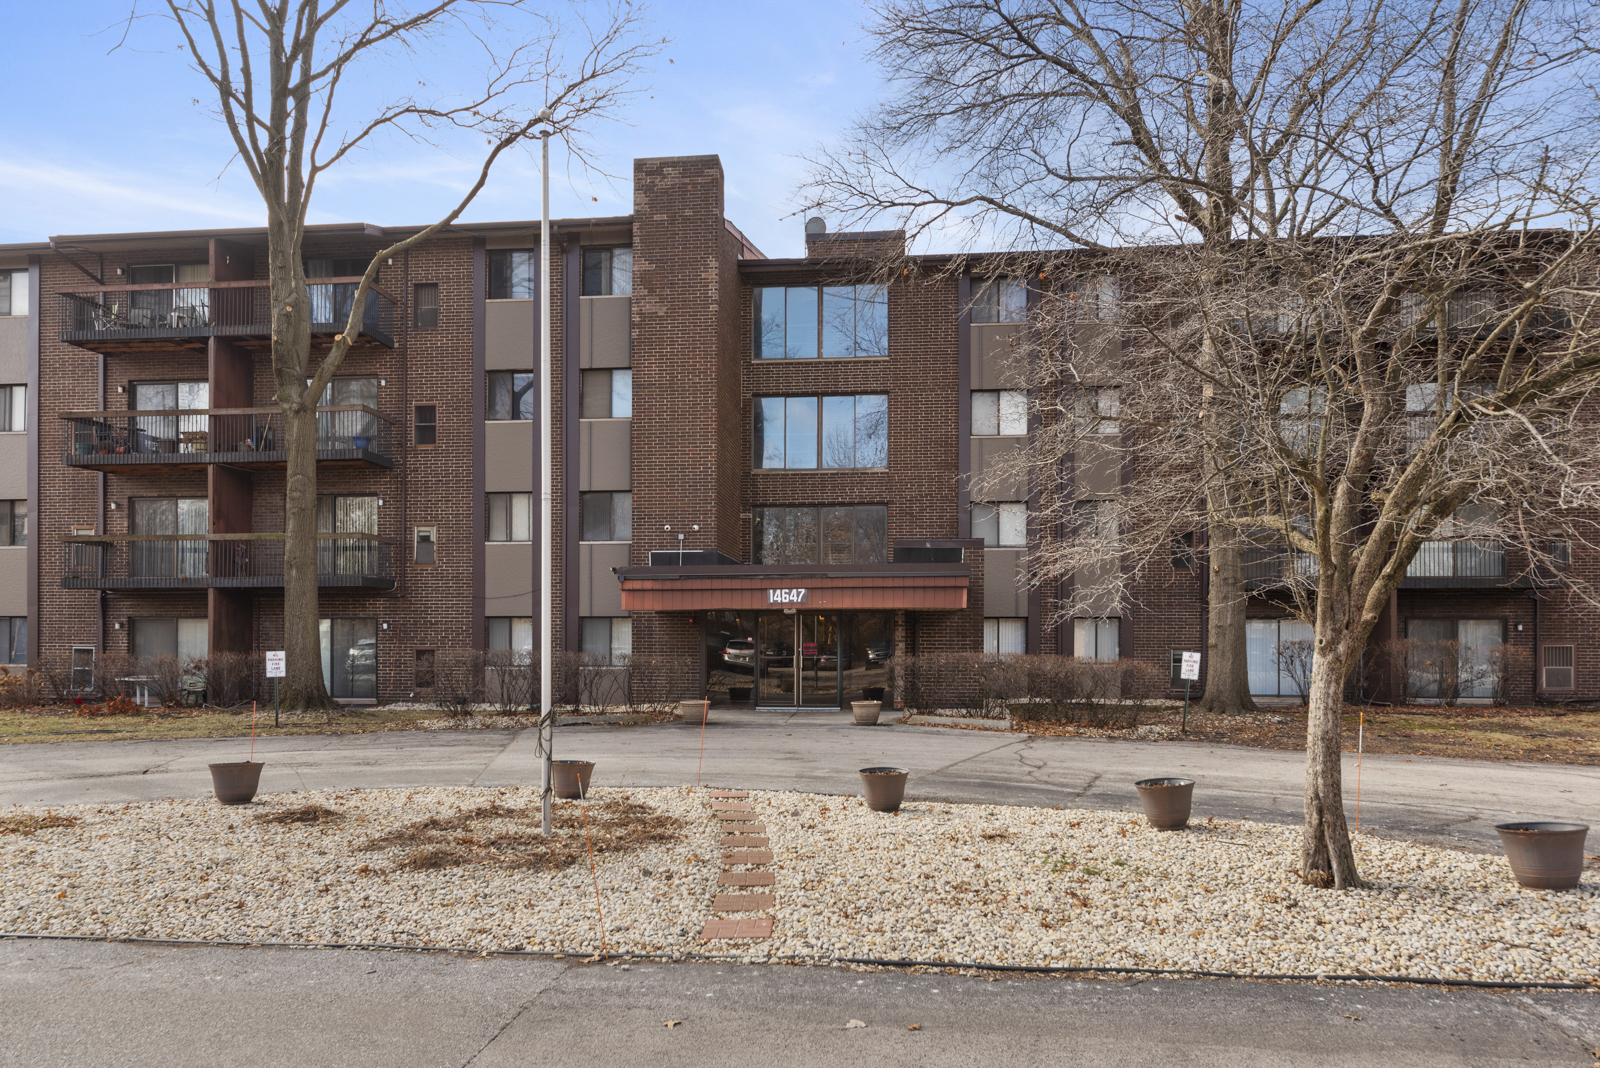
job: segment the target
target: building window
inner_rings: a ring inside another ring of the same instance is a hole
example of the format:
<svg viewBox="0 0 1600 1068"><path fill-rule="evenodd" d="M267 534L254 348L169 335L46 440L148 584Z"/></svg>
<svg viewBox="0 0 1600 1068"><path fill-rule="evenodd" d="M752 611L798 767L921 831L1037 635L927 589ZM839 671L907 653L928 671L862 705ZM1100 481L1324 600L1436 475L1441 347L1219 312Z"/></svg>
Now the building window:
<svg viewBox="0 0 1600 1068"><path fill-rule="evenodd" d="M535 401L536 375L532 373L492 372L487 375L486 420L530 420L536 418Z"/></svg>
<svg viewBox="0 0 1600 1068"><path fill-rule="evenodd" d="M1563 570L1570 569L1572 562L1572 548L1570 539L1562 537L1550 539L1547 550L1550 561L1552 567Z"/></svg>
<svg viewBox="0 0 1600 1068"><path fill-rule="evenodd" d="M95 655L96 651L94 647L78 646L71 648L69 665L70 675L69 687L75 692L87 692L95 689Z"/></svg>
<svg viewBox="0 0 1600 1068"><path fill-rule="evenodd" d="M0 546L25 546L27 542L28 501L24 500L0 501Z"/></svg>
<svg viewBox="0 0 1600 1068"><path fill-rule="evenodd" d="M1170 544L1170 557L1172 569L1193 571L1195 564L1195 534L1191 531L1172 537Z"/></svg>
<svg viewBox="0 0 1600 1068"><path fill-rule="evenodd" d="M331 697L348 699L375 699L377 667L377 620L373 618L332 618L319 620L322 663L325 682Z"/></svg>
<svg viewBox="0 0 1600 1068"><path fill-rule="evenodd" d="M1026 392L1021 390L1005 390L1001 391L973 391L971 395L971 433L976 436L1022 436L1027 434L1027 405Z"/></svg>
<svg viewBox="0 0 1600 1068"><path fill-rule="evenodd" d="M1406 683L1408 696L1426 699L1494 698L1503 683L1501 676L1504 622L1499 619L1409 619L1406 625Z"/></svg>
<svg viewBox="0 0 1600 1068"><path fill-rule="evenodd" d="M1083 279L1077 292L1073 294L1082 308L1086 319L1113 320L1120 316L1120 283L1114 276L1107 274Z"/></svg>
<svg viewBox="0 0 1600 1068"><path fill-rule="evenodd" d="M129 547L130 576L145 578L203 578L207 576L208 555L209 511L208 498L134 498L129 501L130 532L135 535L162 535L160 540L132 542ZM191 535L195 537L174 538L173 535Z"/></svg>
<svg viewBox="0 0 1600 1068"><path fill-rule="evenodd" d="M754 353L755 359L790 359L884 357L888 355L888 300L885 286L864 285L860 286L820 286L758 287L753 291Z"/></svg>
<svg viewBox="0 0 1600 1068"><path fill-rule="evenodd" d="M583 265L581 296L632 295L632 249L628 247L612 248L584 248L582 257Z"/></svg>
<svg viewBox="0 0 1600 1068"><path fill-rule="evenodd" d="M580 494L581 541L631 541L631 492L587 492Z"/></svg>
<svg viewBox="0 0 1600 1068"><path fill-rule="evenodd" d="M1119 658L1120 618L1074 618L1073 623L1074 645L1074 656L1086 659L1113 661Z"/></svg>
<svg viewBox="0 0 1600 1068"><path fill-rule="evenodd" d="M27 385L22 385L0 386L0 431L25 431L27 427Z"/></svg>
<svg viewBox="0 0 1600 1068"><path fill-rule="evenodd" d="M1027 542L1027 506L1025 502L1002 502L998 503L974 503L971 507L971 537L983 539L985 548L996 547L1024 547Z"/></svg>
<svg viewBox="0 0 1600 1068"><path fill-rule="evenodd" d="M29 272L25 269L17 270L0 270L0 316L27 315L29 311Z"/></svg>
<svg viewBox="0 0 1600 1068"><path fill-rule="evenodd" d="M532 299L538 296L537 289L538 250L493 250L488 253L488 299Z"/></svg>
<svg viewBox="0 0 1600 1068"><path fill-rule="evenodd" d="M1495 535L1501 518L1495 505L1467 501L1435 528L1435 538L1420 543L1406 573L1407 577L1499 577L1506 574L1504 544Z"/></svg>
<svg viewBox="0 0 1600 1068"><path fill-rule="evenodd" d="M1323 422L1327 407L1327 391L1323 386L1310 387L1295 387L1286 391L1280 400L1279 435L1285 447L1294 455L1304 457L1316 447L1321 437Z"/></svg>
<svg viewBox="0 0 1600 1068"><path fill-rule="evenodd" d="M1575 688L1575 647L1571 645L1545 645L1543 649L1543 690L1569 690ZM16 662L15 654L12 662Z"/></svg>
<svg viewBox="0 0 1600 1068"><path fill-rule="evenodd" d="M1026 654L1027 618L984 618L984 654L991 656L1005 656Z"/></svg>
<svg viewBox="0 0 1600 1068"><path fill-rule="evenodd" d="M581 632L582 652L599 657L602 663L613 665L625 665L631 654L631 619L626 617L589 617L581 619Z"/></svg>
<svg viewBox="0 0 1600 1068"><path fill-rule="evenodd" d="M414 286L414 325L420 329L435 329L439 322L439 287L437 283L419 283Z"/></svg>
<svg viewBox="0 0 1600 1068"><path fill-rule="evenodd" d="M25 663L27 659L27 616L0 617L0 656L4 656L6 663L16 664Z"/></svg>
<svg viewBox="0 0 1600 1068"><path fill-rule="evenodd" d="M208 653L208 620L203 617L190 618L135 618L130 620L130 649L135 656L143 658L168 657L184 662L205 657Z"/></svg>
<svg viewBox="0 0 1600 1068"><path fill-rule="evenodd" d="M629 418L632 414L632 377L630 369L614 369L610 370L585 370L580 372L580 418Z"/></svg>
<svg viewBox="0 0 1600 1068"><path fill-rule="evenodd" d="M757 469L835 469L884 468L888 466L888 396L880 394L830 397L759 397L754 404L754 455Z"/></svg>
<svg viewBox="0 0 1600 1068"><path fill-rule="evenodd" d="M435 447L437 443L437 405L415 405L413 422L415 443L418 447Z"/></svg>
<svg viewBox="0 0 1600 1068"><path fill-rule="evenodd" d="M1182 688L1186 683L1193 680L1183 680L1182 675L1183 657L1185 653L1192 650L1169 649L1170 659L1170 683L1173 687Z"/></svg>
<svg viewBox="0 0 1600 1068"><path fill-rule="evenodd" d="M1119 429L1117 418L1120 408L1119 390L1115 388L1099 388L1095 389L1079 389L1074 396L1074 428L1078 435L1105 435L1116 434Z"/></svg>
<svg viewBox="0 0 1600 1068"><path fill-rule="evenodd" d="M975 324L1020 323L1027 319L1027 290L1025 281L1018 278L998 278L979 283L975 286L971 309L971 322Z"/></svg>
<svg viewBox="0 0 1600 1068"><path fill-rule="evenodd" d="M533 621L531 617L486 617L487 644L490 651L511 651L526 655L531 654L533 641Z"/></svg>
<svg viewBox="0 0 1600 1068"><path fill-rule="evenodd" d="M883 505L845 505L840 506L756 507L752 514L754 563L775 564L882 564L887 560L887 507Z"/></svg>
<svg viewBox="0 0 1600 1068"><path fill-rule="evenodd" d="M416 649L415 654L413 688L418 691L434 688L436 684L435 666L436 662L436 649Z"/></svg>
<svg viewBox="0 0 1600 1068"><path fill-rule="evenodd" d="M437 528L433 526L419 526L414 528L414 560L417 565L430 566L436 564Z"/></svg>
<svg viewBox="0 0 1600 1068"><path fill-rule="evenodd" d="M487 495L487 516L488 528L486 540L490 542L530 542L532 538L532 494L528 492L515 493L491 493Z"/></svg>

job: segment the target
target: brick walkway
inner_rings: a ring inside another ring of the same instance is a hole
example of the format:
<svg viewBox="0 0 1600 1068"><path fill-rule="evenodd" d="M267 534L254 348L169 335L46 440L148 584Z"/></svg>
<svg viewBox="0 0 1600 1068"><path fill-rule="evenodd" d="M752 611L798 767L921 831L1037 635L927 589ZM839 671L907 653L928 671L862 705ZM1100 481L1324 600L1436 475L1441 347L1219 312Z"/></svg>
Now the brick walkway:
<svg viewBox="0 0 1600 1068"><path fill-rule="evenodd" d="M713 813L721 823L721 872L717 886L737 889L713 895L712 912L716 915L705 924L700 936L703 941L722 939L758 939L771 937L773 921L771 917L731 916L727 915L772 910L776 895L755 889L774 886L774 875L771 871L735 870L763 867L772 863L773 857L765 828L749 802L747 792L716 790L709 793Z"/></svg>

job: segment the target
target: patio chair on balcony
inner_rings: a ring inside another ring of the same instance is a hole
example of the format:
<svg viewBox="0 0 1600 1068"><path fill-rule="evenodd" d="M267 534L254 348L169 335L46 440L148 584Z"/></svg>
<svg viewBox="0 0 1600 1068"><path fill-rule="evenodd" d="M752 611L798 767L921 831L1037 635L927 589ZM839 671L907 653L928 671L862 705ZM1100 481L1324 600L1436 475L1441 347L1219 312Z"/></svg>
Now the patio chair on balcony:
<svg viewBox="0 0 1600 1068"><path fill-rule="evenodd" d="M98 331L110 331L124 328L126 323L121 311L120 303L108 306L101 304L93 304L91 308L91 316L94 329Z"/></svg>
<svg viewBox="0 0 1600 1068"><path fill-rule="evenodd" d="M205 431L184 431L180 433L181 451L187 453L203 453L209 451L208 445L209 433Z"/></svg>

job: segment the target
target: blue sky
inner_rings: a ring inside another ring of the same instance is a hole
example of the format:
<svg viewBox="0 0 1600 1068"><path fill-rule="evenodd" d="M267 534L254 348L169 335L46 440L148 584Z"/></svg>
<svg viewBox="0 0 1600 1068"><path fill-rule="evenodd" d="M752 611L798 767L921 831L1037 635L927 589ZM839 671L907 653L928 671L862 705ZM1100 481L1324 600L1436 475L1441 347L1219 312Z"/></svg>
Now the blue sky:
<svg viewBox="0 0 1600 1068"><path fill-rule="evenodd" d="M199 105L208 89L172 49L180 38L167 22L153 18L137 22L124 49L113 51L130 1L81 0L48 4L6 4L0 64L7 72L9 104L0 114L0 243L40 240L51 235L262 224L263 214L248 178L236 165L226 171L230 145L220 124ZM805 5L751 2L657 0L651 14L661 35L673 38L649 74L650 91L627 112L629 124L603 127L595 144L601 163L622 179L613 183L566 172L559 148L552 146L554 215L618 215L631 211L630 162L634 157L718 153L727 174L727 214L768 256L802 255L802 220L789 217L803 169L797 156L837 133L882 90L876 72L864 62L863 8L847 0L816 0ZM361 221L384 225L426 222L448 210L476 168L466 144L461 155L392 141L365 155L319 189L314 222ZM467 217L472 220L537 218L539 210L537 162L523 154L503 161ZM451 50L416 61L440 85L470 78L471 57ZM378 71L374 80L410 74L397 65Z"/></svg>

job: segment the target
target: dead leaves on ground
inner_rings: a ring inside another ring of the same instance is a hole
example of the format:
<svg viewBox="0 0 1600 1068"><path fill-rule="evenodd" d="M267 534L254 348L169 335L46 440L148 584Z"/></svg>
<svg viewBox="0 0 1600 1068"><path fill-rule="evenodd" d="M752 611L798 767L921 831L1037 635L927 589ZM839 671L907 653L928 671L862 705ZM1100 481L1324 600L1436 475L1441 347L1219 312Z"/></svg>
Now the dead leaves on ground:
<svg viewBox="0 0 1600 1068"><path fill-rule="evenodd" d="M77 825L81 820L77 817L60 816L53 813L41 815L26 814L7 816L0 816L0 835L13 834L24 836L30 836L41 830L56 828L69 828Z"/></svg>
<svg viewBox="0 0 1600 1068"><path fill-rule="evenodd" d="M494 803L449 817L434 817L378 837L357 848L366 851L406 848L410 850L394 864L397 871L423 871L477 865L523 870L553 871L565 868L586 857L590 841L595 855L626 852L650 845L678 840L685 822L637 802L623 799L588 803L587 838L582 807L576 804L558 805L553 814L553 835L543 836L539 807L515 808Z"/></svg>
<svg viewBox="0 0 1600 1068"><path fill-rule="evenodd" d="M344 819L343 813L318 804L309 804L295 808L276 812L261 813L255 817L257 822L268 824L318 824L334 822Z"/></svg>

